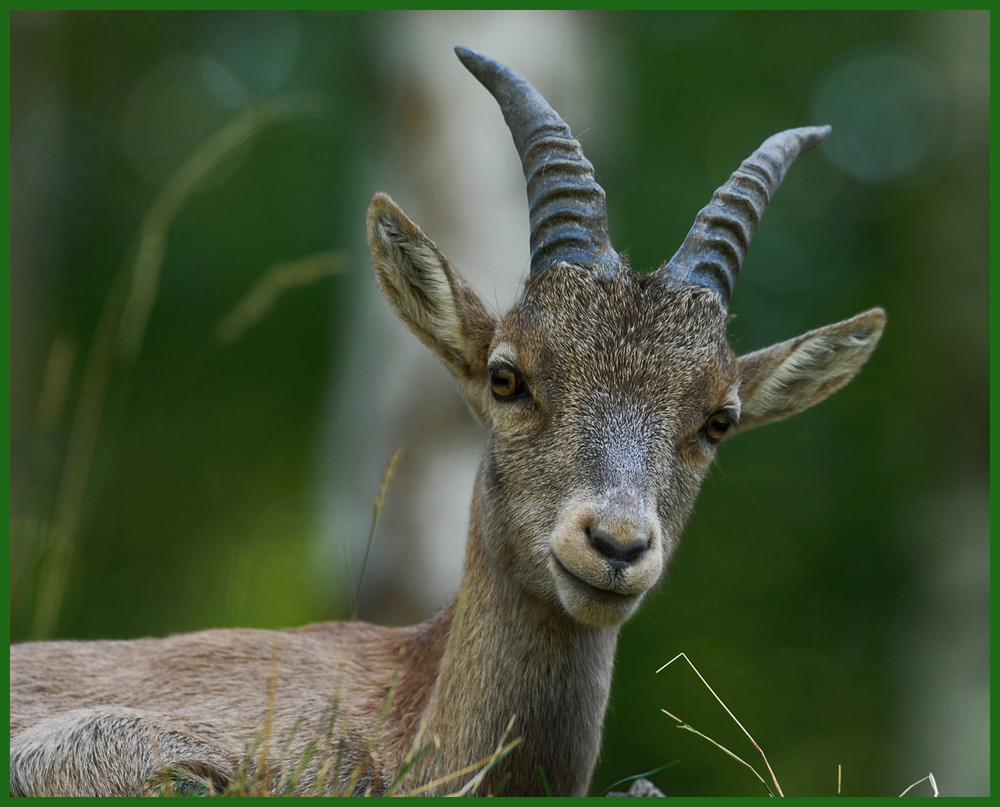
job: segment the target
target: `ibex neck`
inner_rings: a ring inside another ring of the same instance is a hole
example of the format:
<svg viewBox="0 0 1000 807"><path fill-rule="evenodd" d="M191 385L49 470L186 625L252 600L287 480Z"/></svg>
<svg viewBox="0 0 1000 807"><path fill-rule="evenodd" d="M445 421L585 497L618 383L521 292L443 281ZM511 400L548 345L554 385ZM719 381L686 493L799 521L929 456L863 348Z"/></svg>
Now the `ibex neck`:
<svg viewBox="0 0 1000 807"><path fill-rule="evenodd" d="M483 546L484 526L474 503L466 569L454 614L449 643L442 660L439 678L429 706L428 740L435 734L449 737L448 747L441 747L432 772L443 776L485 759L496 751L511 719L515 718L508 740L521 738L518 746L489 773L478 792L487 795L505 779L501 795L545 795L547 785L553 795L585 795L597 758L611 680L618 628L589 628L570 618L557 604L541 602L492 565ZM420 778L427 782L429 771L425 766Z"/></svg>

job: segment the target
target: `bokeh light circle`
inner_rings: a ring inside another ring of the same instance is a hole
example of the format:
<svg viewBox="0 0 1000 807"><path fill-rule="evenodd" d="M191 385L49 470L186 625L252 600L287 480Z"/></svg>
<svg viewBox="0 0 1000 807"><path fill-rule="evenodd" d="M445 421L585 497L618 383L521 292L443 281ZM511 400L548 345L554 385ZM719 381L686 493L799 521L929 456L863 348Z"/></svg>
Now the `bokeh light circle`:
<svg viewBox="0 0 1000 807"><path fill-rule="evenodd" d="M831 66L818 81L812 102L812 120L817 123L833 125L833 134L824 145L824 153L844 172L862 181L877 183L897 180L917 170L934 152L941 140L945 127L948 103L945 82L937 70L924 61L905 53L888 50L852 55Z"/></svg>

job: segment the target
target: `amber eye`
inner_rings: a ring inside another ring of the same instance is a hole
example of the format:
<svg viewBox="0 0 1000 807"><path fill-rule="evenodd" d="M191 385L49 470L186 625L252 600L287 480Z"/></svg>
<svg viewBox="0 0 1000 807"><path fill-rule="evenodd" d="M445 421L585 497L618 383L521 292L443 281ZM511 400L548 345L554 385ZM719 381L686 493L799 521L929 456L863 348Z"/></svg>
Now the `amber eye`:
<svg viewBox="0 0 1000 807"><path fill-rule="evenodd" d="M731 427L732 423L731 417L725 412L720 411L711 415L706 422L704 428L704 432L706 436L711 442L716 443L722 439Z"/></svg>
<svg viewBox="0 0 1000 807"><path fill-rule="evenodd" d="M498 400L512 399L526 394L526 389L523 381L518 373L513 368L502 366L490 370L490 381L492 394Z"/></svg>

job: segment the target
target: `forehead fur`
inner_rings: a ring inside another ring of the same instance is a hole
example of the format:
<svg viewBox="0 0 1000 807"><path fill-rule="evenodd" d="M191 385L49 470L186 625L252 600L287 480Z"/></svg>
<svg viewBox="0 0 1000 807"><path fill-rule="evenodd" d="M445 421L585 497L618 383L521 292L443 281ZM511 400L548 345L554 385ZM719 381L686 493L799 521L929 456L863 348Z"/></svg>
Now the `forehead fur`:
<svg viewBox="0 0 1000 807"><path fill-rule="evenodd" d="M564 262L528 280L521 299L504 319L520 330L536 332L570 340L586 348L602 347L609 348L622 343L640 341L657 346L658 352L677 352L693 354L717 352L725 342L727 312L718 294L700 287L678 287L655 275L641 276L625 271L606 279Z"/></svg>
<svg viewBox="0 0 1000 807"><path fill-rule="evenodd" d="M727 312L720 298L709 289L673 286L657 275L639 276L626 271L607 279L569 264L560 264L528 280L522 298L505 317L496 336L496 345L507 344L516 352L506 358L517 363L520 370L561 396L569 386L582 384L590 389L616 390L638 394L660 393L672 396L692 396L691 403L702 396L692 392L703 389L710 398L732 383L736 373L735 360L726 340Z"/></svg>

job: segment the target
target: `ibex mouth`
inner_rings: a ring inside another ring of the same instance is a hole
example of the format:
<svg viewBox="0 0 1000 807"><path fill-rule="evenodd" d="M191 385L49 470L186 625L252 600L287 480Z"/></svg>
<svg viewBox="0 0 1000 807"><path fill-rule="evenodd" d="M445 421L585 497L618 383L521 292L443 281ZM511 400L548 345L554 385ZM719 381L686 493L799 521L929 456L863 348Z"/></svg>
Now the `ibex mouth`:
<svg viewBox="0 0 1000 807"><path fill-rule="evenodd" d="M553 554L553 558L556 569L566 578L574 584L579 586L587 592L596 595L607 595L612 597L625 598L637 596L636 592L621 584L621 575L610 572L608 581L602 581L603 585L598 585L583 579L571 571Z"/></svg>
<svg viewBox="0 0 1000 807"><path fill-rule="evenodd" d="M605 580L597 585L578 576L553 556L551 570L559 600L566 612L573 618L586 625L597 627L616 627L623 623L635 613L642 601L645 591L624 591L619 588L607 588Z"/></svg>
<svg viewBox="0 0 1000 807"><path fill-rule="evenodd" d="M560 601L569 614L584 623L605 626L621 624L637 610L647 589L625 585L620 575L610 576L596 583L585 579L574 573L553 554L550 568Z"/></svg>

